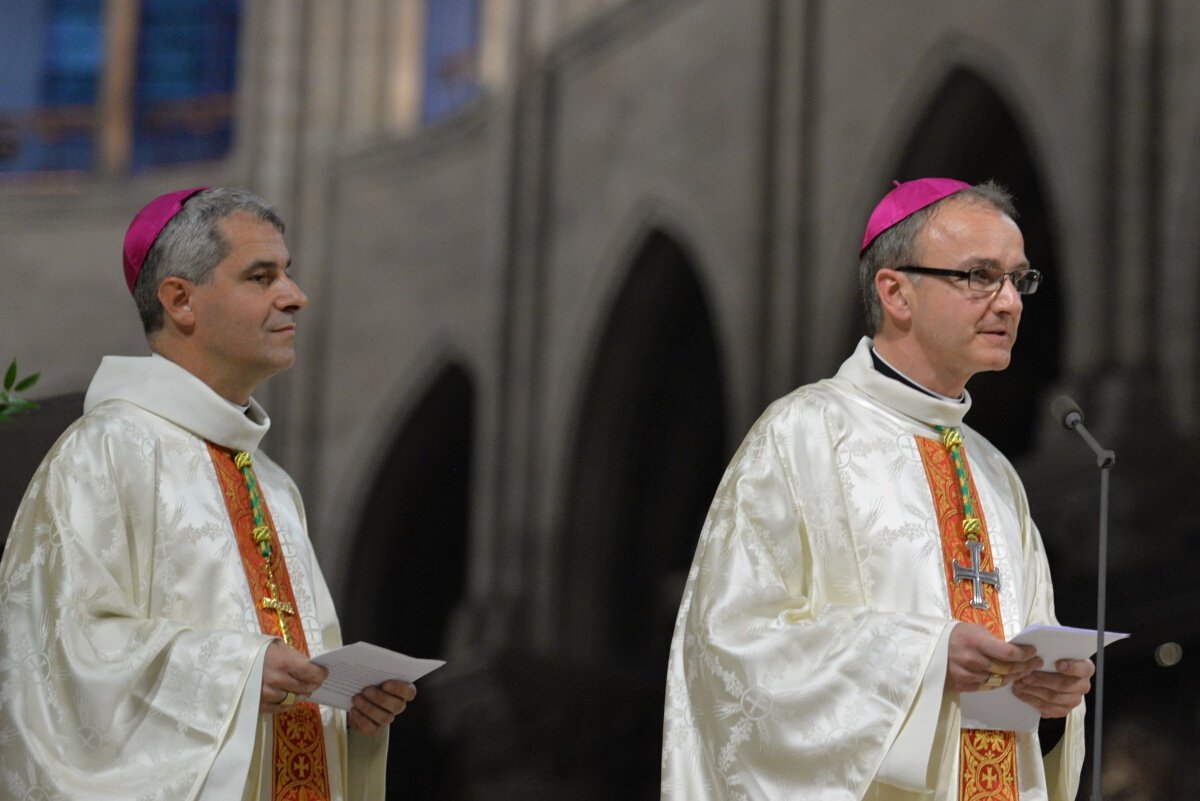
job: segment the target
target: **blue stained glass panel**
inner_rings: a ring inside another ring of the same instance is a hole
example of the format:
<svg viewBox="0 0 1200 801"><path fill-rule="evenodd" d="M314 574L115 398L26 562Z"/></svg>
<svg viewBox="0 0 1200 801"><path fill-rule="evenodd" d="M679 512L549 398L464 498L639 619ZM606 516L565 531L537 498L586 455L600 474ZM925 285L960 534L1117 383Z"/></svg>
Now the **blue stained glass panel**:
<svg viewBox="0 0 1200 801"><path fill-rule="evenodd" d="M92 164L94 131L96 124L94 108L103 61L102 0L6 0L4 20L0 27L0 49L4 52L0 74L0 172L18 172L60 170L89 170Z"/></svg>
<svg viewBox="0 0 1200 801"><path fill-rule="evenodd" d="M422 112L422 121L428 124L450 116L471 102L480 93L479 66L480 26L480 0L428 0L424 68L425 73Z"/></svg>
<svg viewBox="0 0 1200 801"><path fill-rule="evenodd" d="M232 146L234 127L234 103L236 87L238 37L242 0L144 0L139 38L133 169L183 162L221 159Z"/></svg>
<svg viewBox="0 0 1200 801"><path fill-rule="evenodd" d="M93 169L100 110L97 104L105 67L105 0L3 0L6 12L0 22L0 172L26 172ZM238 45L242 0L141 0L133 104L132 167L136 170L180 162L218 159L227 154L233 141Z"/></svg>

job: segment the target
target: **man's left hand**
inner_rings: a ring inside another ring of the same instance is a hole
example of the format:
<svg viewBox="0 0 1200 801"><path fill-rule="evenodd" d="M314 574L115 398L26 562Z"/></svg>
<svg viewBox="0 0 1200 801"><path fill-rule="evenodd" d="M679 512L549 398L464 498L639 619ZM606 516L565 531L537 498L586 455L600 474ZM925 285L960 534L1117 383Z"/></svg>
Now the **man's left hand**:
<svg viewBox="0 0 1200 801"><path fill-rule="evenodd" d="M1043 718L1056 718L1065 716L1082 702L1083 696L1091 689L1091 680L1096 668L1090 659L1077 660L1059 660L1055 666L1058 672L1035 671L1012 684L1012 692L1019 699L1037 708Z"/></svg>
<svg viewBox="0 0 1200 801"><path fill-rule="evenodd" d="M368 687L353 697L351 709L348 716L348 724L351 729L370 735L376 735L387 728L415 697L417 688L412 684L396 680L388 680L379 685Z"/></svg>

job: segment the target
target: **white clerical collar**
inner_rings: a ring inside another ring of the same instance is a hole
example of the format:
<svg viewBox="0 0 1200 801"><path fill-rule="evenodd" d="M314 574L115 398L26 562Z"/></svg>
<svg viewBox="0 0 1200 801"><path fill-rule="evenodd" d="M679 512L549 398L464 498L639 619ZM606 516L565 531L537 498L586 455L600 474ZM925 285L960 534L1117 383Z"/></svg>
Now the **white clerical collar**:
<svg viewBox="0 0 1200 801"><path fill-rule="evenodd" d="M949 399L929 394L883 374L876 370L871 355L871 339L864 336L852 355L843 364L834 378L848 381L875 401L903 415L930 426L941 426L954 427L961 426L963 418L971 407L971 399L969 391L964 390L963 399Z"/></svg>
<svg viewBox="0 0 1200 801"><path fill-rule="evenodd" d="M263 409L252 397L246 410L219 395L199 378L174 362L155 354L148 357L104 356L84 400L84 413L104 402L114 400L125 401L172 422L202 438L221 446L254 453L271 422Z"/></svg>
<svg viewBox="0 0 1200 801"><path fill-rule="evenodd" d="M870 353L877 369L880 363L887 368L878 372L895 379L931 396L948 401L960 403L964 400L964 396L954 397L945 395L927 387L906 374L882 356L872 343L870 347Z"/></svg>
<svg viewBox="0 0 1200 801"><path fill-rule="evenodd" d="M232 407L242 414L247 414L251 408L249 400L246 404L238 404L228 400L227 398L222 398Z"/></svg>

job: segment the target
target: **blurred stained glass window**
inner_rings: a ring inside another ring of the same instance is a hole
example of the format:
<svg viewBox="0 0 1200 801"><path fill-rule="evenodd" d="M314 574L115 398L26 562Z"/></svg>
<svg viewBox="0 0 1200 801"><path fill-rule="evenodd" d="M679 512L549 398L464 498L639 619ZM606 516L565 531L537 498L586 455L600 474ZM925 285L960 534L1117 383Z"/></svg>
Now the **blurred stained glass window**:
<svg viewBox="0 0 1200 801"><path fill-rule="evenodd" d="M428 0L427 4L422 123L433 123L452 115L471 102L480 92L479 52L480 46L480 0Z"/></svg>
<svg viewBox="0 0 1200 801"><path fill-rule="evenodd" d="M224 155L232 145L240 0L143 0L137 54L137 75L135 95L133 169L165 164L216 159Z"/></svg>
<svg viewBox="0 0 1200 801"><path fill-rule="evenodd" d="M5 0L5 15L0 24L0 173L100 170L101 131L118 132L128 144L121 168L135 171L161 165L221 158L231 149L233 135L238 39L242 0L147 0L119 5L101 0ZM119 6L137 25L128 52L105 53L114 22L106 13ZM107 72L121 66L133 79L125 88L130 102L107 108L101 100Z"/></svg>
<svg viewBox="0 0 1200 801"><path fill-rule="evenodd" d="M87 169L91 163L98 82L102 62L103 34L101 23L103 0L14 0L0 26L0 171L13 172Z"/></svg>

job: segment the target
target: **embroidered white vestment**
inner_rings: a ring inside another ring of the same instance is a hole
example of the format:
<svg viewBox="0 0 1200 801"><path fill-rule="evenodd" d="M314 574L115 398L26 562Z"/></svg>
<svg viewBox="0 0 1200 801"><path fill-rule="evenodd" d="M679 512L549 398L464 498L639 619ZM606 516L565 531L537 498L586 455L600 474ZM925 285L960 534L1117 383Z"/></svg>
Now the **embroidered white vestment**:
<svg viewBox="0 0 1200 801"><path fill-rule="evenodd" d="M0 798L178 801L270 798L271 725L258 711L263 652L270 639L262 632L205 440L252 453L261 490L275 522L309 646L314 655L342 644L332 601L313 552L298 491L286 473L257 448L270 423L257 402L245 414L187 371L162 357L105 357L88 391L84 415L61 436L34 475L11 531L0 568ZM343 711L321 707L333 798L365 801L382 797L387 739L348 734Z"/></svg>
<svg viewBox="0 0 1200 801"><path fill-rule="evenodd" d="M935 437L932 425L960 426L1002 579L999 597L1008 638L1032 623L1055 623L1052 588L1041 537L1030 517L1024 490L1008 459L961 420L971 404L934 398L874 371L866 338L834 377L796 390L770 406L746 436L717 489L691 567L671 643L664 722L662 796L665 801L901 801L956 798L960 717L957 694L943 692L951 618L938 524L915 436ZM1063 740L1043 761L1036 733L1018 734L1017 751L1022 801L1074 800L1084 750L1082 705L1070 714Z"/></svg>

